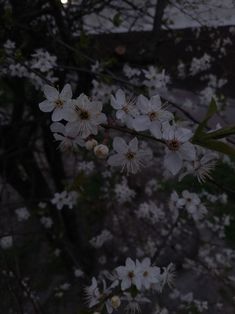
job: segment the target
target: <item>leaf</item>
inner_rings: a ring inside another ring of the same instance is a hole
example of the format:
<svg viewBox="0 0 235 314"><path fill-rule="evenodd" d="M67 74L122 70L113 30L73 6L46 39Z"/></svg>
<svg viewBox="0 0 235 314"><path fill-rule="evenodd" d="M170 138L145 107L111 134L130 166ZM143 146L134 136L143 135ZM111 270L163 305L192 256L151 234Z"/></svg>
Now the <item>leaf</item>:
<svg viewBox="0 0 235 314"><path fill-rule="evenodd" d="M116 26L117 27L121 25L122 22L121 15L119 12L115 14L112 21L115 27Z"/></svg>
<svg viewBox="0 0 235 314"><path fill-rule="evenodd" d="M198 126L196 130L193 138L196 139L200 137L203 133L203 129L205 128L208 121L217 111L217 107L216 102L214 98L212 98L211 102L210 102L208 110L205 117L201 123Z"/></svg>
<svg viewBox="0 0 235 314"><path fill-rule="evenodd" d="M235 126L229 126L231 127L222 128L218 130L212 132L206 133L205 134L204 136L203 134L203 139L220 139L230 135L234 135L235 133Z"/></svg>
<svg viewBox="0 0 235 314"><path fill-rule="evenodd" d="M227 155L235 156L235 148L231 146L226 143L220 141L212 140L203 140L195 142L195 144L199 145L208 149L220 152Z"/></svg>

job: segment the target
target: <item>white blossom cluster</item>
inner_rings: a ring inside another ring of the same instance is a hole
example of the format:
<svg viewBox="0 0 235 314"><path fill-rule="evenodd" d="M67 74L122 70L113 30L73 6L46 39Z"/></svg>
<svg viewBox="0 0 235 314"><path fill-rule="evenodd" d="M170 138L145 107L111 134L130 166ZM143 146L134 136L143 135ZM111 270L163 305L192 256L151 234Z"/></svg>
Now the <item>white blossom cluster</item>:
<svg viewBox="0 0 235 314"><path fill-rule="evenodd" d="M96 313L100 313L104 308L109 314L123 305L124 305L126 310L134 313L140 311L140 303L150 303L149 299L143 296L143 293L147 291L154 291L161 292L166 285L172 285L174 278L174 268L173 264L169 264L168 266L161 269L156 266L151 266L151 262L149 258L145 258L141 261L137 260L134 262L131 258L127 258L124 266L117 267L112 274L106 274L107 279L111 281L108 287L105 279L102 280L102 288L99 287L95 277L92 278L92 284L85 289L87 302L89 307L95 309Z"/></svg>
<svg viewBox="0 0 235 314"><path fill-rule="evenodd" d="M66 206L70 208L71 210L75 205L77 201L78 195L79 194L75 191L63 191L60 193L55 193L53 198L51 199L51 203L55 205L56 206L58 210L62 210L64 206Z"/></svg>
<svg viewBox="0 0 235 314"><path fill-rule="evenodd" d="M108 164L113 167L119 167L128 174L130 173L135 174L143 167L149 165L153 154L151 149L147 147L142 148L137 138L137 136L143 132L149 132L154 140L165 145L166 150L164 160L164 166L174 175L178 174L181 169L186 168L186 173L197 173L197 177L202 181L209 175L209 171L214 167L214 161L211 166L211 159L205 158L199 159L200 153L190 141L193 135L191 130L176 124L172 113L168 111L158 95L153 96L149 99L142 95L138 96L136 101L127 97L123 91L119 89L115 94L115 96L111 95L111 106L116 112L116 119L115 124L108 123L106 114L102 112L102 105L100 101L89 99L90 98L82 93L77 99L72 99L72 91L70 85L66 84L61 92L46 84L43 91L47 99L39 104L40 109L45 112L52 112L52 122L51 127L55 140L60 142L59 147L63 150L67 150L71 149L75 150L79 147L84 147L89 150L94 150L94 154L99 158L104 159L109 155L109 149L107 145L99 142L93 137L98 135L99 130L104 129L110 129L118 127L126 127L132 130L136 136L127 143L124 138L117 136L113 138L113 154L111 153L107 161Z"/></svg>
<svg viewBox="0 0 235 314"><path fill-rule="evenodd" d="M45 79L53 84L59 79L54 76L54 70L57 65L57 57L51 54L44 49L37 49L33 52L28 60L18 60L16 56L17 55L16 44L8 39L3 45L5 54L6 64L1 70L2 74L6 74L12 76L10 77L28 78L35 87L37 89L41 89L44 84Z"/></svg>
<svg viewBox="0 0 235 314"><path fill-rule="evenodd" d="M154 224L165 219L165 214L162 208L157 206L153 201L149 201L148 203L146 202L140 204L138 209L136 212L137 217L140 218L144 218L148 220L153 224Z"/></svg>
<svg viewBox="0 0 235 314"><path fill-rule="evenodd" d="M105 242L106 243L108 241L112 240L113 237L110 231L106 230L104 230L97 236L92 238L89 242L94 248L101 248Z"/></svg>
<svg viewBox="0 0 235 314"><path fill-rule="evenodd" d="M136 194L136 192L128 186L127 178L123 177L121 182L116 184L114 188L115 198L119 204L122 204L126 202L131 202L134 198Z"/></svg>
<svg viewBox="0 0 235 314"><path fill-rule="evenodd" d="M176 217L184 208L188 214L196 222L200 221L207 213L207 209L205 206L201 201L197 193L191 193L187 190L184 190L181 195L181 198L175 191L171 194L170 207L171 208L173 212L174 210Z"/></svg>

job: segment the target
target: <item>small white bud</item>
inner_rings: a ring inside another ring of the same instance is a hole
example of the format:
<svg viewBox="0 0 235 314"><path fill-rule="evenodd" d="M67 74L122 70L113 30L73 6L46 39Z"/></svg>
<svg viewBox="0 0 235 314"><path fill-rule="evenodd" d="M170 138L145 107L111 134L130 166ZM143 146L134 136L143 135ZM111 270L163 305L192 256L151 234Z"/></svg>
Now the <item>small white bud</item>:
<svg viewBox="0 0 235 314"><path fill-rule="evenodd" d="M100 144L96 146L95 145L94 151L95 155L99 158L104 159L106 158L109 152L109 149L106 145Z"/></svg>
<svg viewBox="0 0 235 314"><path fill-rule="evenodd" d="M111 303L113 308L116 309L121 305L121 301L119 297L119 296L116 295L111 298Z"/></svg>
<svg viewBox="0 0 235 314"><path fill-rule="evenodd" d="M97 147L98 143L95 139L91 139L91 140L86 141L85 146L87 150L93 150L95 147L96 145Z"/></svg>

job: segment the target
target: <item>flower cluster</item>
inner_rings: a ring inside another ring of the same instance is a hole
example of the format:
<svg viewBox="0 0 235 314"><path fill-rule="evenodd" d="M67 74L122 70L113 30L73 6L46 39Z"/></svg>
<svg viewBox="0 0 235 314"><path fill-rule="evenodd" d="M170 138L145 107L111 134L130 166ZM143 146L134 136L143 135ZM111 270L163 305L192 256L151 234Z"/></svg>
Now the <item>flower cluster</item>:
<svg viewBox="0 0 235 314"><path fill-rule="evenodd" d="M156 266L151 266L151 262L149 258L145 258L141 261L137 260L134 262L131 258L127 258L124 266L117 267L112 274L106 274L106 276L111 282L108 288L105 278L102 280L103 284L103 288L99 289L97 280L93 277L91 286L87 287L85 290L89 308L96 308L98 313L104 308L106 308L107 313L111 313L123 304L125 305L125 309L133 312L141 310L139 304L144 303L150 303L149 299L143 296L143 293L150 290L160 292L162 291L166 284L172 285L174 278L174 268L173 264L168 265L168 267L160 268Z"/></svg>
<svg viewBox="0 0 235 314"><path fill-rule="evenodd" d="M179 210L183 210L183 209L187 212L189 216L193 218L195 222L197 222L201 220L207 213L207 209L203 203L201 201L197 193L191 193L187 190L184 190L180 198L177 193L174 191L171 196L170 206L177 216L179 214Z"/></svg>
<svg viewBox="0 0 235 314"><path fill-rule="evenodd" d="M165 145L166 149L164 160L165 167L174 175L178 174L181 169L188 168L186 173L200 172L199 179L204 180L211 168L207 167L208 161L201 160L202 167L199 166L200 161L196 164L198 156L196 147L190 142L193 134L189 129L176 125L173 114L166 109L166 105L163 105L159 95L154 95L149 99L143 95L139 95L136 100L126 95L123 90L117 90L115 96L111 95L111 105L115 112L116 119L115 124L109 124L106 116L102 111L102 104L100 101L92 100L84 94L79 95L77 99L72 99L72 92L70 84L66 84L61 92L46 84L43 91L47 99L39 104L40 109L45 112L52 112L52 122L51 127L55 140L60 141L59 146L61 150L75 150L79 147L84 147L89 150L93 150L95 155L99 158L104 159L109 155L109 149L105 142L108 141L104 138L103 143L98 143L97 139L93 137L98 135L98 130L103 128L112 129L119 125L129 128L137 136L146 131L150 132L153 139ZM153 153L149 147L142 148L136 136L132 138L128 143L122 138L118 136L114 136L113 143L113 150L107 161L110 166L119 167L128 174L130 173L135 174L144 166L150 165ZM191 163L195 163L191 167Z"/></svg>
<svg viewBox="0 0 235 314"><path fill-rule="evenodd" d="M59 211L60 210L65 206L67 206L71 209L73 208L77 201L78 193L75 191L63 191L60 193L55 193L53 198L51 199L51 203L55 205Z"/></svg>

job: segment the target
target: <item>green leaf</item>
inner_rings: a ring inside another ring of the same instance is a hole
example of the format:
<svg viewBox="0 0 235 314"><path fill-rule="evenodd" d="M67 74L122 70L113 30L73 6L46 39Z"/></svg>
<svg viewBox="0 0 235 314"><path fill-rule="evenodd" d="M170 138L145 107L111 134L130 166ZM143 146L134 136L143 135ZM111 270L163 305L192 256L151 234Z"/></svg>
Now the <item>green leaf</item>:
<svg viewBox="0 0 235 314"><path fill-rule="evenodd" d="M203 139L220 139L230 135L234 135L235 133L235 126L229 126L231 127L222 128L218 130L212 132L206 133L205 134L204 136L203 134Z"/></svg>
<svg viewBox="0 0 235 314"><path fill-rule="evenodd" d="M205 117L201 123L198 126L196 130L193 138L196 139L200 137L203 133L203 129L205 128L208 121L217 111L217 107L216 102L214 98L212 98L211 102L210 102L208 110Z"/></svg>
<svg viewBox="0 0 235 314"><path fill-rule="evenodd" d="M121 24L122 22L121 15L119 12L115 14L112 21L113 21L114 26L119 27Z"/></svg>
<svg viewBox="0 0 235 314"><path fill-rule="evenodd" d="M212 140L203 140L195 142L195 144L202 146L208 149L220 152L227 155L235 156L235 148L231 146L226 143L220 141Z"/></svg>

